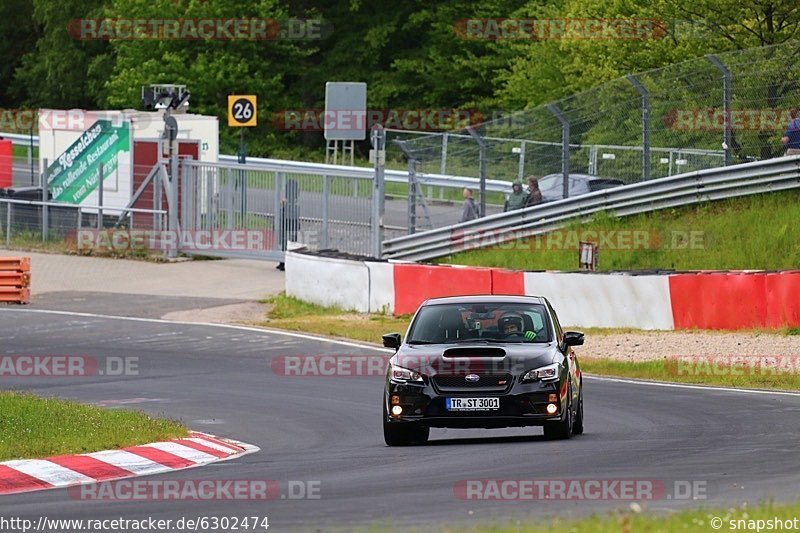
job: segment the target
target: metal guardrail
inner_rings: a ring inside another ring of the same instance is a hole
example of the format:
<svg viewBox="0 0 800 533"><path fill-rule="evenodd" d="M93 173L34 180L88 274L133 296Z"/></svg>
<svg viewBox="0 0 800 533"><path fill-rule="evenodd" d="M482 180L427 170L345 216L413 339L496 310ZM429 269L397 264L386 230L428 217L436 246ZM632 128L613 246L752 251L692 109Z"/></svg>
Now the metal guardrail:
<svg viewBox="0 0 800 533"><path fill-rule="evenodd" d="M304 172L332 176L372 179L374 175L374 168L346 166L252 157L248 157L246 165L242 165L242 169L261 170L299 174ZM478 188L480 180L473 177L436 174L418 174L417 179L419 184L437 187L463 188L465 187ZM32 145L37 148L39 144L39 137L22 134L0 133L0 137L11 140L15 144L28 147ZM408 171L386 169L384 179L389 182L402 183L408 183ZM486 191L510 193L510 185L508 181L498 180L486 180ZM238 156L219 154L219 163L238 163Z"/></svg>
<svg viewBox="0 0 800 533"><path fill-rule="evenodd" d="M523 209L494 215L468 222L384 241L383 250L385 258L415 261L428 260L457 252L544 233L559 228L567 222L603 211L612 211L617 217L708 201L796 188L800 188L800 156L789 156L725 167L706 169L604 190Z"/></svg>
<svg viewBox="0 0 800 533"><path fill-rule="evenodd" d="M373 167L360 167L303 162L252 157L248 157L246 165L242 168L249 166L255 169L275 172L320 174L325 175L358 178L373 179L375 171ZM436 174L417 174L418 184L440 187L460 188L469 187L475 189L479 186L480 180L473 177ZM398 183L408 183L408 171L384 169L384 181ZM509 193L511 189L508 181L486 179L486 191ZM221 154L218 159L222 163L237 163L239 157Z"/></svg>

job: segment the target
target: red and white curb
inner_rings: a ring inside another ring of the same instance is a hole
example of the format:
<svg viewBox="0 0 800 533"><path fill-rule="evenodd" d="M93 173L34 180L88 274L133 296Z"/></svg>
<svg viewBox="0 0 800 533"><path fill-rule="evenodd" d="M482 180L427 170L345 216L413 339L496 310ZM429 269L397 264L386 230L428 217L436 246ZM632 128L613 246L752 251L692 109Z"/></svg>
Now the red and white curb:
<svg viewBox="0 0 800 533"><path fill-rule="evenodd" d="M136 476L149 475L184 469L236 458L258 451L258 447L233 440L193 431L188 437L113 450L108 450L85 454L59 456L40 459L13 460L0 463L0 495L108 481Z"/></svg>

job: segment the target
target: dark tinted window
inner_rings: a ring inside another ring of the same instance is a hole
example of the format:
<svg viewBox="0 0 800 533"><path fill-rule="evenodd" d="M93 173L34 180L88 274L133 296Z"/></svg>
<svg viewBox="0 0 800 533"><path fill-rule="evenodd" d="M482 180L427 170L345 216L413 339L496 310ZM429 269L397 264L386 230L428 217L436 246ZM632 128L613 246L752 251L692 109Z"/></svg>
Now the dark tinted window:
<svg viewBox="0 0 800 533"><path fill-rule="evenodd" d="M424 306L416 316L408 337L408 342L412 344L437 343L454 343L481 340L507 342L536 342L541 343L552 342L546 308L539 304L499 303L487 304L445 304ZM526 339L524 334L529 331L535 335L533 339Z"/></svg>

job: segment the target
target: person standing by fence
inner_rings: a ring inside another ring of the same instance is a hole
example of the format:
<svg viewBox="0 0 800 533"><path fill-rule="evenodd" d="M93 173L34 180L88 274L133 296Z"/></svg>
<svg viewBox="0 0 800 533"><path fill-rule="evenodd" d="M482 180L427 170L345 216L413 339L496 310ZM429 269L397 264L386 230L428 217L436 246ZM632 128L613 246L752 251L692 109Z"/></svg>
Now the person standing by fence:
<svg viewBox="0 0 800 533"><path fill-rule="evenodd" d="M473 194L471 188L464 188L463 191L464 202L462 206L462 214L459 222L465 222L471 220L477 219L479 215L479 211L472 195Z"/></svg>
<svg viewBox="0 0 800 533"><path fill-rule="evenodd" d="M800 155L800 119L797 118L797 109L790 109L790 115L791 119L787 127L787 131L781 139L781 143L786 146L786 150L785 155Z"/></svg>
<svg viewBox="0 0 800 533"><path fill-rule="evenodd" d="M523 190L522 182L518 180L513 182L512 188L512 192L507 199L504 206L504 212L523 208L525 207L528 196Z"/></svg>
<svg viewBox="0 0 800 533"><path fill-rule="evenodd" d="M530 207L542 203L543 199L542 194L539 188L538 181L535 177L531 176L528 179L528 193L526 201L524 207Z"/></svg>

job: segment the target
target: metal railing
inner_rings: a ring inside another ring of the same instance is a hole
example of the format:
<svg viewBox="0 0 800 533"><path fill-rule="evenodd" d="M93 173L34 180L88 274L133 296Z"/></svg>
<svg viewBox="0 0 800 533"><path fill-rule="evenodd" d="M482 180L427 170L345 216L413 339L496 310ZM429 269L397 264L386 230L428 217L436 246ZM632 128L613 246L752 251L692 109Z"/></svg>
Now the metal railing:
<svg viewBox="0 0 800 533"><path fill-rule="evenodd" d="M362 167L272 159L268 158L248 157L246 162L248 166L268 171L295 172L304 172L312 174L358 178L370 178L374 177L374 169L370 167ZM431 173L417 175L418 183L433 187L452 188L479 187L479 179L474 177ZM28 148L25 161L35 169L38 163L30 148L35 148L39 146L39 137L21 134L4 133L0 132L0 137L11 140L13 144ZM408 172L404 170L397 170L385 169L385 180L388 182L408 184ZM487 180L486 185L487 191L506 193L510 191L508 181L502 180ZM238 156L219 154L219 163L238 163Z"/></svg>
<svg viewBox="0 0 800 533"><path fill-rule="evenodd" d="M519 210L495 215L457 225L384 241L383 251L386 258L418 261L451 255L458 252L545 233L561 227L566 223L604 211L623 216L708 201L796 188L800 188L800 156L789 156L756 162L691 172L600 191Z"/></svg>
<svg viewBox="0 0 800 533"><path fill-rule="evenodd" d="M101 230L110 228L122 213L148 215L161 218L165 223L168 211L136 208L123 208L84 204L80 205L68 204L61 202L34 200L24 200L0 197L0 242L8 248L12 247L18 239L23 239L25 245L31 245L37 242L60 242L68 246L76 246L76 238L81 230ZM126 229L131 231L135 229L130 221Z"/></svg>

